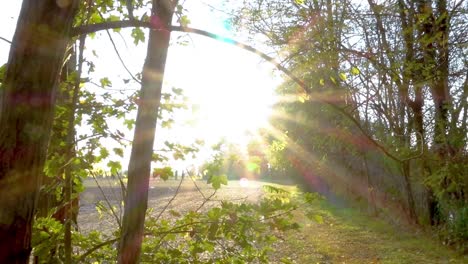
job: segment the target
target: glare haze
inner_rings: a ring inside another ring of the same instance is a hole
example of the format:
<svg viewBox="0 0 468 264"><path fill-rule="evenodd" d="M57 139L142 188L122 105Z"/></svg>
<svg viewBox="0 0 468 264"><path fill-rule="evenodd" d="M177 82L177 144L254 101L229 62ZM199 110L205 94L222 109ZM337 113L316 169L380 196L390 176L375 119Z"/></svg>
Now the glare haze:
<svg viewBox="0 0 468 264"><path fill-rule="evenodd" d="M166 140L189 144L198 139L205 141L205 148L196 160L204 159L209 155L208 148L222 139L243 146L258 129L267 125L272 106L275 102L274 89L280 82L279 78L274 76L272 67L255 55L234 46L201 36L172 32L171 37L172 43L169 52L164 81L164 91L169 91L171 87L182 88L188 99L188 109L174 113L175 124L170 130L157 127L155 149ZM223 8L223 0L201 1L187 0L184 5L188 12L191 27L198 28L224 36L236 38L226 23L227 15L210 7ZM122 83L121 78L130 78L117 58L106 34L100 32L94 39L87 42L87 52L96 51L98 58L90 57L96 63L96 71L91 78L97 79L107 76L115 83ZM128 68L134 73L140 72L145 58L146 42L134 47L131 39L114 34L112 35ZM6 39L12 39L22 1L9 1L0 11L0 36ZM7 62L9 46L6 42L0 40L0 64ZM189 166L200 161L177 162L178 166ZM187 44L182 46L176 43L179 36L183 36ZM122 161L124 169L128 160L129 149L126 149L126 160ZM122 36L128 36L128 31L122 31ZM129 139L134 134L127 133ZM140 89L137 85L131 89Z"/></svg>

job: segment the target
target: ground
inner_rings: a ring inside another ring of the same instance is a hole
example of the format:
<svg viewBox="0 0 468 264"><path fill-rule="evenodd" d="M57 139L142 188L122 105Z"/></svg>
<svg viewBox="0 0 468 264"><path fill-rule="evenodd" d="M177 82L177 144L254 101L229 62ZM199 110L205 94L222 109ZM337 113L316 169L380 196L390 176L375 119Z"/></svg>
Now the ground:
<svg viewBox="0 0 468 264"><path fill-rule="evenodd" d="M468 257L464 256L441 244L434 235L416 228L404 228L394 226L380 219L371 217L366 214L355 209L339 207L334 207L326 201L319 201L312 205L315 214L321 216L313 221L304 216L303 210L298 210L295 214L296 219L301 225L301 229L285 234L275 247L274 258L280 263L468 263ZM85 232L98 228L103 231L116 229L117 224L111 215L100 218L95 206L98 201L106 203L103 192L109 203L115 206L115 215L120 216L120 189L116 181L111 179L99 179L99 185L91 179L85 183L86 189L80 199L80 212L79 217L80 229ZM197 208L203 200L200 190L206 198L213 192L207 184L200 180L196 181L198 189L190 179L185 179L182 184L175 199L171 202L171 206L182 212ZM213 196L211 204L218 202L223 199L255 201L262 193L262 182L249 182L248 186L242 186L238 181L231 181L228 186L223 187ZM149 208L155 213L166 205L173 197L180 181L170 180L165 182L160 180L152 180L149 198Z"/></svg>
<svg viewBox="0 0 468 264"><path fill-rule="evenodd" d="M433 235L414 227L400 227L394 226L381 219L370 217L365 213L353 209L333 207L326 200L315 205L316 209L323 217L323 222L309 221L299 211L296 217L303 225L302 229L288 236L285 243L285 252L298 263L402 263L468 263L468 257L464 257L445 246Z"/></svg>

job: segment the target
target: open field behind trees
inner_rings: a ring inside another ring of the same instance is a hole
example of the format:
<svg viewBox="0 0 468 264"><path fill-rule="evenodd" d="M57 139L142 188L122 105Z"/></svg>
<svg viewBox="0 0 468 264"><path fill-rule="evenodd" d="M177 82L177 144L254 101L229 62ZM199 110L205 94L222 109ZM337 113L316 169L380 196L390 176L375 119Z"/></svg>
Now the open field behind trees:
<svg viewBox="0 0 468 264"><path fill-rule="evenodd" d="M102 220L107 224L105 225L98 224L99 214L95 207L97 202L105 203L104 197L119 210L121 205L122 198L120 185L118 181L108 178L98 179L98 185L94 179L87 179L84 184L86 188L80 197L80 212L78 218L79 228L86 232L94 229L103 227L110 230L117 228L117 224L113 218L109 215L104 215ZM163 181L159 179L151 179L149 194L148 209L158 213L172 198L177 193L176 199L172 201L169 209L176 209L182 213L198 208L203 202L203 198L190 178L186 177L183 181L178 192L176 191L179 184L180 180L173 180ZM224 187L215 194L208 203L219 203L220 200L254 201L258 199L262 192L261 190L263 183L257 182L249 182L249 186L245 187L241 187L238 181L231 181L228 186ZM215 191L205 181L197 180L196 184L207 198Z"/></svg>
<svg viewBox="0 0 468 264"><path fill-rule="evenodd" d="M312 207L319 217L314 220L308 219L300 207L296 212L295 219L302 227L296 231L290 231L282 236L283 240L279 240L274 247L273 258L278 263L412 263L466 263L468 258L441 244L435 236L421 230L410 227L398 227L380 219L372 217L356 209L346 208L341 206L337 207L326 201L317 201ZM117 229L117 224L113 217L105 214L100 218L95 203L104 201L103 191L108 200L118 208L121 200L121 194L118 182L109 178L98 179L99 186L92 178L85 181L86 190L81 194L78 221L81 231L88 232L92 230L111 231ZM221 188L206 206L217 204L220 200L245 201L255 202L263 194L262 185L271 183L250 181L247 187L242 187L239 181L230 181L228 185ZM149 207L153 214L158 214L176 193L180 181L176 180L163 181L158 179L151 179L149 198ZM197 209L204 200L190 178L185 178L175 198L168 209L176 209L181 212L186 212ZM206 197L213 193L213 189L203 181L197 180L196 184ZM292 190L297 188L291 185L276 185ZM171 217L167 212L165 218Z"/></svg>

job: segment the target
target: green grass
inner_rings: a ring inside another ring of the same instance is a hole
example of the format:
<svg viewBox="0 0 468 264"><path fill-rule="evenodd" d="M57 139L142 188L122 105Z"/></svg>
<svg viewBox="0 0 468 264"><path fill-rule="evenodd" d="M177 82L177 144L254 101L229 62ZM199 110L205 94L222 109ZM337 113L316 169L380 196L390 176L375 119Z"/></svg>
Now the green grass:
<svg viewBox="0 0 468 264"><path fill-rule="evenodd" d="M441 244L435 237L417 230L404 230L391 225L382 220L370 217L356 210L332 207L327 201L320 201L310 206L313 211L323 217L323 224L308 219L303 212L298 212L296 217L303 227L296 232L287 235L282 254L288 256L297 263L430 263L468 263L468 258L462 256Z"/></svg>

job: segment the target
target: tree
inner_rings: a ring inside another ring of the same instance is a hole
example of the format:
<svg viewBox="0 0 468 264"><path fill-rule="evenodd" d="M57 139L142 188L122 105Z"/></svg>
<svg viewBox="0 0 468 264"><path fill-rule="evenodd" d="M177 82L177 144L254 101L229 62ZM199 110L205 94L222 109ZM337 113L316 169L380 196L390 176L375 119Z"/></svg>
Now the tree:
<svg viewBox="0 0 468 264"><path fill-rule="evenodd" d="M466 48L461 47L467 41L466 20L466 1L391 1L385 2L369 0L361 3L349 1L288 1L267 0L247 3L234 19L240 27L263 37L269 46L284 55L284 67L302 79L313 92L307 96L294 83L286 81L278 91L285 96L300 98L293 102L280 102L277 107L289 118L276 118L275 125L287 140L289 151L297 156L301 165L312 164L311 169L321 164L323 168L342 168L347 172L338 179L332 180L334 186L348 182L358 186L367 185L355 183L365 179L361 175L368 175L369 189L383 197L392 191L400 206L404 206L411 220L428 219L434 223L435 213L431 208L444 208L441 213L448 224L450 213L462 220L466 204L466 168L467 152L466 113L466 77ZM331 107L321 99L332 100L336 107ZM335 114L335 110L351 118L344 119ZM355 135L357 130L365 133L363 138ZM429 200L429 206L420 201ZM361 195L367 191L361 190L357 194ZM433 193L438 201L434 203Z"/></svg>
<svg viewBox="0 0 468 264"><path fill-rule="evenodd" d="M125 199L125 204L121 236L119 245L118 260L119 263L137 263L140 255L141 247L143 236L145 217L148 200L149 181L151 174L151 162L153 158L153 149L157 119L160 105L162 85L170 37L170 27L176 3L168 0L153 0L151 23L154 27L150 30L146 61L143 70L143 77L137 116L131 154L128 171L128 178L127 195Z"/></svg>
<svg viewBox="0 0 468 264"><path fill-rule="evenodd" d="M78 1L24 0L12 44L4 80L2 84L0 122L0 191L2 195L0 199L0 263L28 263L29 256L31 251L31 227L36 206L38 192L41 185L43 171L53 116L55 92L62 63L70 32L77 9Z"/></svg>

